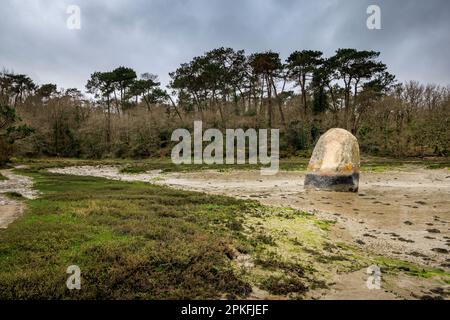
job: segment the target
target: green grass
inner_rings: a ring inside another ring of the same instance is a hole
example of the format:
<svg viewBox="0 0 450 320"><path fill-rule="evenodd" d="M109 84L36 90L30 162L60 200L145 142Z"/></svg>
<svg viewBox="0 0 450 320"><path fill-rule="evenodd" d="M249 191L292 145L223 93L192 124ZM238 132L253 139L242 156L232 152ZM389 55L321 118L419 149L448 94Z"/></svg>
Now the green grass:
<svg viewBox="0 0 450 320"><path fill-rule="evenodd" d="M8 178L4 176L0 173L0 181L4 181L9 179Z"/></svg>
<svg viewBox="0 0 450 320"><path fill-rule="evenodd" d="M216 170L220 172L224 172L236 170L258 170L265 166L257 164L247 164L241 165L231 164L212 164L214 165L200 164L192 165L188 164L174 165L169 158L157 161L150 161L142 163L125 164L120 171L123 173L136 174L152 170L161 170L164 172L184 172L208 170ZM291 160L285 159L280 161L280 170L287 171L305 171L309 160L303 159Z"/></svg>
<svg viewBox="0 0 450 320"><path fill-rule="evenodd" d="M188 164L176 165L172 163L170 158L154 158L137 160L131 159L106 159L98 160L63 158L14 158L13 163L25 164L35 169L72 166L99 165L113 165L121 167L121 173L137 174L152 170L160 170L164 172L186 172L208 170L215 170L225 172L235 170L256 170L261 168L261 165L253 165L249 164L241 165L232 165L222 164L208 165L204 164L198 165L190 165ZM361 171L366 172L385 172L389 170L401 170L406 167L411 166L423 167L429 169L435 169L450 168L450 159L446 158L430 158L426 159L416 158L401 158L363 157L361 161ZM279 163L281 171L306 171L309 160L308 158L295 157L297 158L282 158Z"/></svg>
<svg viewBox="0 0 450 320"><path fill-rule="evenodd" d="M450 163L449 161L439 162L428 164L427 164L426 168L429 169L441 169L448 168L446 169L450 170Z"/></svg>
<svg viewBox="0 0 450 320"><path fill-rule="evenodd" d="M175 299L246 298L255 286L274 294L299 299L309 289L328 287L333 281L333 272L355 271L376 263L389 273L401 272L412 276L448 278L448 273L438 270L423 268L399 260L371 257L368 253L344 243L334 243L327 237L334 221L320 220L305 212L291 209L266 207L252 201L178 190L139 182L124 182L96 178L51 174L41 168L72 165L92 165L100 162L67 159L47 160L27 161L30 168L15 171L31 176L41 194L39 199L26 200L28 210L5 230L0 230L0 299ZM80 266L82 274L82 289L70 291L65 287L67 267L74 264ZM140 163L147 170L151 166L173 170L170 163L154 160ZM250 271L242 267L238 261L240 256L248 256L254 265ZM109 160L101 164L132 165L124 160ZM297 168L306 162L293 161L286 167Z"/></svg>
<svg viewBox="0 0 450 320"><path fill-rule="evenodd" d="M422 167L428 169L441 169L450 167L450 158L438 158L440 157L432 158L393 158L371 157L363 157L361 161L361 171L380 172L385 172L391 170L401 170L405 168L412 167Z"/></svg>
<svg viewBox="0 0 450 320"><path fill-rule="evenodd" d="M439 277L443 279L447 282L450 281L450 273L444 271L444 270L436 268L424 268L405 261L400 260L386 257L376 257L374 260L377 264L381 268L383 272L395 273L396 272L402 272L412 276L420 277L424 278Z"/></svg>
<svg viewBox="0 0 450 320"><path fill-rule="evenodd" d="M31 176L41 194L39 199L27 200L28 208L24 215L0 233L0 299L204 299L225 297L244 298L257 286L271 293L299 297L311 288L326 285L328 266L319 261L318 257L328 255L327 229L332 225L329 221L320 221L307 213L287 208L274 208L262 206L257 202L176 190L165 187L137 182L131 183L95 178L52 174L43 170L23 169L15 172ZM66 268L71 265L79 265L82 273L82 290L69 291L65 285L67 279ZM250 273L237 262L238 255L249 255L256 265ZM341 253L348 265L344 270L356 264L352 255L349 260Z"/></svg>
<svg viewBox="0 0 450 320"><path fill-rule="evenodd" d="M185 164L181 165L175 165L171 163L170 159L154 159L142 162L125 163L122 167L121 172L126 173L143 173L150 170L161 170L164 172L182 172L208 170L228 171L235 170L257 170L261 168L261 165L228 165L224 164L220 165L189 165ZM426 160L414 158L399 159L368 157L370 158L364 158L361 162L361 171L366 172L385 172L389 170L400 170L406 166L413 166L424 167L428 169L441 169L450 167L450 160L444 159L432 159ZM280 171L306 171L309 160L308 158L286 158L280 160L279 167Z"/></svg>
<svg viewBox="0 0 450 320"><path fill-rule="evenodd" d="M245 297L250 291L250 285L239 279L233 270L230 257L233 245L231 225L240 226L239 219L253 204L224 197L213 197L198 193L184 192L142 183L126 183L83 177L64 176L33 171L27 171L36 181L36 186L43 194L40 199L28 201L29 210L6 230L0 232L0 299L18 298L117 299L147 299L216 298L223 295L233 297ZM72 264L79 265L82 273L82 290L69 291L64 284L68 276L65 272L67 267Z"/></svg>
<svg viewBox="0 0 450 320"><path fill-rule="evenodd" d="M31 176L41 194L39 199L27 200L27 212L0 234L0 299L174 299L246 298L255 285L274 294L300 296L312 285L322 285L322 274L311 267L314 261L300 259L309 247L314 247L317 253L323 254L321 245L325 242L327 221L320 222L312 216L298 210L265 207L256 202L171 189L166 187L137 182L122 182L98 178L60 175L34 169L22 169L15 172ZM66 287L66 268L71 265L79 265L82 275L82 289L70 291ZM239 266L236 259L241 254L250 255L256 264L255 271L250 274ZM293 245L291 237L300 238L301 245Z"/></svg>

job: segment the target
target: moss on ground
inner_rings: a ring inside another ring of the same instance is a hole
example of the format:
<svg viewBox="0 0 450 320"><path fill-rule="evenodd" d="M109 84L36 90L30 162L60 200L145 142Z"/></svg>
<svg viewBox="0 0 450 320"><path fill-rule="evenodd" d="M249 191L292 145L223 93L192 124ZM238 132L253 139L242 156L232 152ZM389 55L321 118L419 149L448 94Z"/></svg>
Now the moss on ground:
<svg viewBox="0 0 450 320"><path fill-rule="evenodd" d="M450 273L446 272L442 269L425 267L418 266L411 263L405 261L387 257L375 257L374 262L381 268L382 272L391 273L396 273L401 272L413 276L425 278L438 277L447 282L450 281Z"/></svg>
<svg viewBox="0 0 450 320"><path fill-rule="evenodd" d="M0 234L0 299L18 298L93 299L143 299L214 298L224 295L232 297L246 297L250 290L250 285L240 279L231 266L230 253L233 247L232 230L228 229L227 225L238 225L249 204L245 202L224 197L213 197L198 193L177 191L169 188L140 183L127 183L94 178L57 175L33 170L21 171L33 177L37 189L42 192L41 198L27 201L28 211ZM67 278L66 268L73 264L80 266L82 273L82 290L69 291L64 284Z"/></svg>
<svg viewBox="0 0 450 320"><path fill-rule="evenodd" d="M320 220L309 213L288 208L267 207L253 201L178 190L140 182L123 182L97 178L51 174L41 168L82 164L66 160L50 162L29 162L29 169L22 169L17 172L31 176L41 194L39 199L27 200L28 209L23 215L0 234L0 299L16 298L93 299L204 299L224 297L246 298L255 286L272 294L292 298L301 298L308 290L330 286L336 273L356 271L373 264L380 265L384 272L395 273L400 272L419 277L438 277L448 282L449 275L441 270L418 267L400 260L372 256L356 247L343 243L333 243L328 237L334 221ZM73 264L80 266L82 273L82 290L66 290L66 268Z"/></svg>
<svg viewBox="0 0 450 320"><path fill-rule="evenodd" d="M301 298L308 290L327 287L332 284L334 272L347 272L357 270L368 263L368 259L363 256L355 255L353 251L336 247L329 238L329 228L335 221L319 220L314 216L305 212L288 208L275 208L263 207L249 214L244 224L243 236L253 244L250 254L253 258L254 267L245 275L248 282L275 295L283 295L292 298Z"/></svg>
<svg viewBox="0 0 450 320"><path fill-rule="evenodd" d="M34 169L20 169L20 173L31 176L42 196L38 199L27 200L28 211L0 234L0 298L41 299L171 299L188 298L193 299L227 297L246 298L255 285L272 293L298 297L311 288L326 285L326 273L318 256L328 256L327 221L320 222L307 213L291 209L265 207L253 201L176 190L165 187L137 182L124 182L88 177L61 175ZM65 286L67 266L76 264L82 269L82 290L69 291ZM254 267L249 271L238 264L238 255L250 255Z"/></svg>

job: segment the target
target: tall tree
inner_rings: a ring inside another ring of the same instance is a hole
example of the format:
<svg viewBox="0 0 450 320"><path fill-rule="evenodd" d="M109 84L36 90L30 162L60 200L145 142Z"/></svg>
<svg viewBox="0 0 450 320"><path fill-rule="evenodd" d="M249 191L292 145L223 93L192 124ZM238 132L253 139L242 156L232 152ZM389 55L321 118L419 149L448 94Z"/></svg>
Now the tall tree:
<svg viewBox="0 0 450 320"><path fill-rule="evenodd" d="M351 128L350 120L354 115L356 105L350 105L355 101L359 91L364 85L367 82L373 81L378 76L386 70L386 65L376 60L379 56L380 52L362 50L364 51L359 51L355 49L338 49L333 57L330 58L330 64L335 67L340 80L344 83L344 105L345 109L344 118L344 125L349 131Z"/></svg>
<svg viewBox="0 0 450 320"><path fill-rule="evenodd" d="M15 141L22 139L30 135L34 130L30 127L26 125L16 125L22 120L17 116L15 108L11 107L7 105L0 104L0 165L5 164L9 159L12 153L12 147Z"/></svg>
<svg viewBox="0 0 450 320"><path fill-rule="evenodd" d="M312 110L314 115L320 114L325 112L329 108L328 96L326 90L327 81L326 74L322 70L318 69L314 71L312 82L313 94L313 105Z"/></svg>
<svg viewBox="0 0 450 320"><path fill-rule="evenodd" d="M36 91L36 94L42 99L47 99L47 100L53 95L57 93L57 88L56 84L48 83L49 84L44 84L39 87Z"/></svg>
<svg viewBox="0 0 450 320"><path fill-rule="evenodd" d="M283 69L283 66L280 60L278 53L271 52L258 53L252 54L249 59L249 63L252 69L252 73L257 77L261 77L261 91L263 96L264 88L266 88L268 105L267 113L268 119L268 126L272 128L273 119L272 96L275 88L275 95L277 95L275 81L276 78L279 77ZM282 122L285 124L283 109L279 109Z"/></svg>
<svg viewBox="0 0 450 320"><path fill-rule="evenodd" d="M116 108L118 113L122 112L129 106L127 98L131 96L127 93L137 77L136 72L132 69L124 66L120 66L112 71L110 75L112 79L113 83L114 91L113 91ZM117 97L117 90L119 94L119 97Z"/></svg>
<svg viewBox="0 0 450 320"><path fill-rule="evenodd" d="M291 54L286 61L289 73L289 77L293 80L300 86L301 90L302 102L304 110L306 116L308 106L307 105L307 91L306 93L307 81L312 79L313 74L316 70L323 62L322 55L323 53L320 51L304 50L302 51L296 51Z"/></svg>
<svg viewBox="0 0 450 320"><path fill-rule="evenodd" d="M18 103L23 102L26 97L30 95L35 91L37 87L33 81L27 76L23 74L6 73L2 75L2 79L1 83L2 89L2 93L6 96L8 101L4 101L4 103L9 103L16 107Z"/></svg>
<svg viewBox="0 0 450 320"><path fill-rule="evenodd" d="M111 72L94 72L91 76L86 85L86 88L89 93L93 94L95 98L100 98L102 102L106 104L107 114L106 141L109 149L110 148L111 142L111 96L115 90L114 86L116 78Z"/></svg>
<svg viewBox="0 0 450 320"><path fill-rule="evenodd" d="M141 79L135 80L130 86L129 91L129 95L135 97L136 101L135 102L137 105L139 97L141 97L147 107L148 110L150 110L151 105L158 102L158 100L154 98L159 94L155 93L159 88L160 82L157 81L157 76L153 74L147 73L141 74Z"/></svg>
<svg viewBox="0 0 450 320"><path fill-rule="evenodd" d="M188 63L184 63L174 72L170 73L171 78L170 87L178 93L178 100L186 111L193 105L197 111L211 110L217 108L221 116L222 122L225 122L225 112L222 107L231 102L233 102L235 113L239 115L238 104L239 100L244 94L247 77L247 59L243 50L235 51L231 48L225 48L221 47L207 52L201 56L195 57Z"/></svg>

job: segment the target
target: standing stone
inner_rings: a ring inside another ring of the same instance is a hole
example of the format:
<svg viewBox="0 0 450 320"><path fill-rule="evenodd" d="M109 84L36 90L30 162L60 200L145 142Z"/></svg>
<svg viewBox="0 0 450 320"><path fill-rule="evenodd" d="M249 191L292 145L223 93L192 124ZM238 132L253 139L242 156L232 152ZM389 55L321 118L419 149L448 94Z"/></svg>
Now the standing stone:
<svg viewBox="0 0 450 320"><path fill-rule="evenodd" d="M319 189L323 190L345 192L357 192L359 183L359 171L360 163L359 146L356 137L346 130L338 128L334 128L329 130L321 136L315 147L308 166L308 170L305 179L305 188Z"/></svg>

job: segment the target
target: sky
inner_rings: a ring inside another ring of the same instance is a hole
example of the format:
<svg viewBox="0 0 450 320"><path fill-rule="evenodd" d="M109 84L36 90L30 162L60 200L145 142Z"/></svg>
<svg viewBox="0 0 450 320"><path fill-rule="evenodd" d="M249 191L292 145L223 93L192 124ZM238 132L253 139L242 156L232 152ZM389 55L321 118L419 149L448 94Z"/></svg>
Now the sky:
<svg viewBox="0 0 450 320"><path fill-rule="evenodd" d="M450 85L450 1L446 0L202 0L9 0L2 0L0 15L0 68L28 75L39 84L54 83L63 88L75 87L83 90L90 74L96 71L109 71L121 65L134 68L139 75L145 72L157 74L164 86L170 80L168 73L175 70L182 63L209 50L222 46L243 49L248 53L271 50L280 53L283 60L294 50L310 49L323 51L326 56L331 56L337 48L350 48L381 51L380 58L399 81L416 80L425 83ZM366 23L368 16L367 9L369 5L378 5L380 9L381 29L368 29ZM67 10L71 4L80 8L80 29L67 28L67 20L73 17Z"/></svg>

